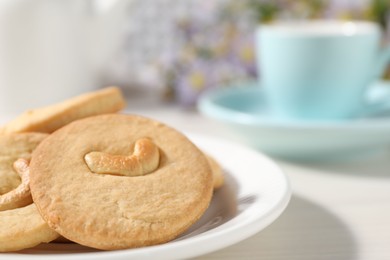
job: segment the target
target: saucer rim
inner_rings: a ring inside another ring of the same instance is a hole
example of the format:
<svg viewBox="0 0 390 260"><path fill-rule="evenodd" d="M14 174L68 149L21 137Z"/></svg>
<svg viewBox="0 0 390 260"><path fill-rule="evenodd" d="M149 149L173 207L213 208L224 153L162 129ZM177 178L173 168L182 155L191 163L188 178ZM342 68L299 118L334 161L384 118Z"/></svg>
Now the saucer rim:
<svg viewBox="0 0 390 260"><path fill-rule="evenodd" d="M254 80L232 84L228 86L222 85L214 89L204 92L200 97L197 104L197 109L206 116L232 123L244 125L267 127L271 128L278 127L300 128L339 129L346 129L355 128L367 129L389 127L390 129L390 117L372 117L356 118L334 119L310 120L299 120L295 119L283 120L270 117L265 117L260 114L255 115L253 114L235 110L235 109L220 105L214 101L218 98L231 98L234 94L246 92L261 94L263 92L260 85ZM385 85L390 87L390 81L381 80L374 83L376 85ZM370 125L366 123L370 121Z"/></svg>

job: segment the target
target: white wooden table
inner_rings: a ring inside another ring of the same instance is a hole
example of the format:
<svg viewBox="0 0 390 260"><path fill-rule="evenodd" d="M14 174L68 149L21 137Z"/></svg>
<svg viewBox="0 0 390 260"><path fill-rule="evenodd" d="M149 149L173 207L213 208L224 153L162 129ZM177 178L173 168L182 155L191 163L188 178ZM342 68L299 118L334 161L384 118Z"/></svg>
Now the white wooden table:
<svg viewBox="0 0 390 260"><path fill-rule="evenodd" d="M201 259L239 259L304 260L308 259L351 260L390 260L390 148L377 154L342 162L322 163L305 163L291 162L274 159L286 173L291 181L293 192L291 202L281 217L260 233L237 244L213 253L197 258ZM127 111L155 118L181 130L213 136L235 139L230 132L215 122L200 115L195 111L184 111L178 107L164 105L136 102L130 102Z"/></svg>
<svg viewBox="0 0 390 260"><path fill-rule="evenodd" d="M279 260L306 260L310 259L321 260L390 260L390 149L372 156L338 163L303 163L291 162L274 159L286 173L291 181L293 192L291 201L284 213L273 223L264 230L242 242L221 250L198 258L203 260L216 259L256 259ZM230 132L213 121L202 116L195 111L186 111L176 106L163 104L155 101L129 100L128 112L139 114L151 117L166 123L180 130L212 136L220 138L235 139ZM2 124L8 117L1 116Z"/></svg>

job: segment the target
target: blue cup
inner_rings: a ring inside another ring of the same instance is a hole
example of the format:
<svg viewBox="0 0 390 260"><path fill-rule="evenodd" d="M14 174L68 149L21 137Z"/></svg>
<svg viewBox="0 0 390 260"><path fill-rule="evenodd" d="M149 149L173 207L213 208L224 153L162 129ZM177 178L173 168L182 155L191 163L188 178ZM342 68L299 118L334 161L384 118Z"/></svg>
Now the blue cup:
<svg viewBox="0 0 390 260"><path fill-rule="evenodd" d="M264 88L264 92L272 110L276 115L282 118L317 119L337 119L353 117L370 107L381 107L377 104L365 104L367 90L371 84L380 78L390 60L390 48L381 48L381 30L377 23L360 21L315 20L311 21L294 22L260 25L256 33L256 41L257 61L259 66L260 85Z"/></svg>

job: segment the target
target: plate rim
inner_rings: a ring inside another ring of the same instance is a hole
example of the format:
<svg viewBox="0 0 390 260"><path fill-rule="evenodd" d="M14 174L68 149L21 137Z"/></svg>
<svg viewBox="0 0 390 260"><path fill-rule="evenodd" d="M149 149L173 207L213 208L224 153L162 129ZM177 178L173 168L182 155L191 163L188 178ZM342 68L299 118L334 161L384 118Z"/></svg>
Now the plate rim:
<svg viewBox="0 0 390 260"><path fill-rule="evenodd" d="M196 236L181 240L163 244L141 248L120 250L62 254L22 254L15 252L0 254L0 259L54 259L58 260L65 259L107 259L108 257L113 260L116 259L145 259L155 254L166 253L175 249L175 255L170 255L169 259L179 259L196 257L220 250L237 243L259 232L270 224L279 217L286 208L291 198L292 193L290 181L282 169L278 166L276 162L266 155L245 145L225 139L194 133L185 133L186 136L197 145L197 141L202 140L205 142L223 143L233 147L238 147L246 153L252 153L261 158L262 164L264 163L276 170L278 175L284 182L284 189L279 195L279 199L272 205L272 209L261 216L261 218L258 216L244 223L235 224L227 229L221 229L214 233L203 233L202 236ZM243 217L242 214L256 205L256 203L250 207L228 221ZM204 244L213 240L214 246L205 247ZM227 236L228 235L232 236L229 240L217 239L218 238ZM236 181L240 181L236 174L233 175ZM168 259L164 256L159 256L159 259ZM197 248L197 250L192 249Z"/></svg>

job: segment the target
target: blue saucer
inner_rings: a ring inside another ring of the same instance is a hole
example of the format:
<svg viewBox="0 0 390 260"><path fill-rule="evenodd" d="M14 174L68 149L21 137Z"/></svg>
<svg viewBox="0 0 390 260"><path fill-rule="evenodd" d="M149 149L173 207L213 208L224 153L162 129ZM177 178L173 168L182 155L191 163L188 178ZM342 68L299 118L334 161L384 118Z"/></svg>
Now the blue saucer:
<svg viewBox="0 0 390 260"><path fill-rule="evenodd" d="M329 158L381 148L390 144L390 116L385 115L372 117L369 113L364 117L358 117L353 119L317 121L293 120L280 119L274 115L267 105L261 88L257 86L255 82L246 82L233 87L221 87L206 93L199 100L198 107L201 112L207 116L215 119L230 128L240 140L269 154L294 159L316 159ZM374 90L370 98L377 99L390 97L390 82L377 82L373 88Z"/></svg>

